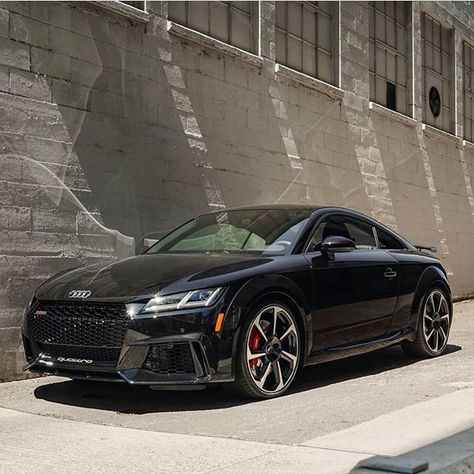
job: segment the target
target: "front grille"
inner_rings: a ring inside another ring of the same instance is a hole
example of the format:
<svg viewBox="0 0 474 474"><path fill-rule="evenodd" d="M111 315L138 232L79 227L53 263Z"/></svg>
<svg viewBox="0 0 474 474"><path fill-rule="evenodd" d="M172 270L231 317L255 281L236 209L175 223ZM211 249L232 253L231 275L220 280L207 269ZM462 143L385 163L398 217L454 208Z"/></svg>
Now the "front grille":
<svg viewBox="0 0 474 474"><path fill-rule="evenodd" d="M190 344L186 342L183 343L175 343L159 344L151 346L144 364L144 368L151 370L162 375L175 374L195 374L195 369L191 351Z"/></svg>
<svg viewBox="0 0 474 474"><path fill-rule="evenodd" d="M70 357L88 359L96 361L117 361L118 359L128 325L125 306L116 304L80 303L40 303L29 313L29 326L31 339L40 347L42 351L54 357Z"/></svg>
<svg viewBox="0 0 474 474"><path fill-rule="evenodd" d="M31 336L37 342L55 344L62 344L84 346L121 347L128 325L124 305L85 304L50 303L52 304L41 304L34 308L30 315Z"/></svg>

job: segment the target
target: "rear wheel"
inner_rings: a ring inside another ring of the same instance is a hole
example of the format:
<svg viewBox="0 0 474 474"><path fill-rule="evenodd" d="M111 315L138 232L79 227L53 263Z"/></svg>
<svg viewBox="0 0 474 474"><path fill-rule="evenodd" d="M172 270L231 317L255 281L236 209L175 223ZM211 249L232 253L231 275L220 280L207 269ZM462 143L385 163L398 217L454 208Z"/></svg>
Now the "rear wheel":
<svg viewBox="0 0 474 474"><path fill-rule="evenodd" d="M259 307L251 315L243 327L239 347L236 369L236 379L232 386L234 390L246 397L261 399L274 398L284 393L288 388L296 375L300 358L300 335L296 320L290 309L280 303L270 303Z"/></svg>
<svg viewBox="0 0 474 474"><path fill-rule="evenodd" d="M451 313L447 295L443 289L436 287L429 290L425 296L420 311L418 325L417 336L413 342L405 341L401 344L405 351L411 355L427 358L440 356L445 352L448 341L451 324Z"/></svg>

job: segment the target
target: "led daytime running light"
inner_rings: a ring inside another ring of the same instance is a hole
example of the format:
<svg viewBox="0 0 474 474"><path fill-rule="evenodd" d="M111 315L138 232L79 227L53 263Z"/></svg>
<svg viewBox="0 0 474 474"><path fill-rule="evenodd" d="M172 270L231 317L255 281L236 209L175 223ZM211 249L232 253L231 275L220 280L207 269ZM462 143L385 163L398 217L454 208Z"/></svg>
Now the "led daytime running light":
<svg viewBox="0 0 474 474"><path fill-rule="evenodd" d="M195 290L184 293L179 293L172 295L158 296L151 298L142 310L142 313L160 312L190 308L205 307L209 306L216 300L222 289L223 288L213 288L211 289L205 289ZM190 301L194 296L205 292L209 293L205 299L194 301ZM170 303L166 303L166 301L171 301Z"/></svg>

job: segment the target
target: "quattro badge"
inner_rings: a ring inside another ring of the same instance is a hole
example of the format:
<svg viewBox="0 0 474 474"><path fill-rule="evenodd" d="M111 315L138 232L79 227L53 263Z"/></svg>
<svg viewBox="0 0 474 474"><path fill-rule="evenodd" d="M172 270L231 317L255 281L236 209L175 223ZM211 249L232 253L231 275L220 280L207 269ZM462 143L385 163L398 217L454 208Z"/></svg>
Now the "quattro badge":
<svg viewBox="0 0 474 474"><path fill-rule="evenodd" d="M57 357L57 361L60 362L74 363L83 364L92 364L93 362L93 360L87 359L83 359L68 357Z"/></svg>

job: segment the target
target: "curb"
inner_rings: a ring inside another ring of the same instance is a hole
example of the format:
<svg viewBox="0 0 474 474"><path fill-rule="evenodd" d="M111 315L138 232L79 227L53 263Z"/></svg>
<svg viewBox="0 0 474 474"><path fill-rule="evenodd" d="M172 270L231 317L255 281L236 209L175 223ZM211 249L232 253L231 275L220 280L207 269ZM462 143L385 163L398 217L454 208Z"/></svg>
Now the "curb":
<svg viewBox="0 0 474 474"><path fill-rule="evenodd" d="M468 456L458 461L457 461L450 465L440 469L441 470L431 471L437 474L470 474L474 473L474 453Z"/></svg>

